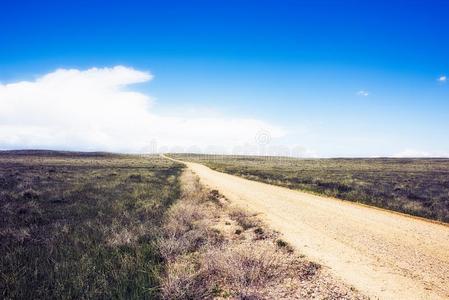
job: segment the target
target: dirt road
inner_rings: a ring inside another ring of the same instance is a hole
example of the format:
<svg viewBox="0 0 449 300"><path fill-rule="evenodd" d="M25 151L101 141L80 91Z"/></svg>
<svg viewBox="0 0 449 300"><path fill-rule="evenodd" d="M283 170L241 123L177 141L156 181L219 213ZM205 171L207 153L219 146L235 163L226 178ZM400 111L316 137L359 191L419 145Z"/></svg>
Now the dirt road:
<svg viewBox="0 0 449 300"><path fill-rule="evenodd" d="M201 181L212 188L217 189L235 204L256 213L274 229L282 233L289 243L311 259L329 268L334 274L372 298L389 299L449 299L449 227L431 222L357 204L296 191L249 180L212 170L200 164L186 162L187 166L200 177Z"/></svg>

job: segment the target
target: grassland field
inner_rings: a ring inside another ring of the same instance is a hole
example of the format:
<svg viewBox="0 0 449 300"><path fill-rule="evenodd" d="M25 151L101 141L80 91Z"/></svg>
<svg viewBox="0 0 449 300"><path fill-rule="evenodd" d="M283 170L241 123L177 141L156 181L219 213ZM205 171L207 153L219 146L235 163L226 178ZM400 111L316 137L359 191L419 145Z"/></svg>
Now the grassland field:
<svg viewBox="0 0 449 300"><path fill-rule="evenodd" d="M0 153L0 299L109 299L116 298L151 299L158 295L157 289L162 268L162 260L156 244L160 224L165 211L179 196L179 185L178 178L181 172L181 165L156 157L123 156L99 153L95 154L39 152Z"/></svg>
<svg viewBox="0 0 449 300"><path fill-rule="evenodd" d="M119 155L115 154L31 151L0 152L0 298L5 299L118 299L198 299L255 297L259 299L268 299L282 295L305 298L322 297L363 298L358 292L336 280L317 265L290 251L279 235L272 231L253 216L230 206L218 191L205 189L194 177L185 176L184 165L156 156ZM364 203L442 221L449 221L449 159L325 159L309 160L282 158L209 156L193 155L169 155L178 159L198 162L220 171L263 182Z"/></svg>
<svg viewBox="0 0 449 300"><path fill-rule="evenodd" d="M264 225L256 216L234 207L216 190L211 190L201 185L198 178L185 170L183 165L157 156L137 156L100 153L83 153L40 151L0 152L0 299L241 299L312 298L335 299L367 299L356 290L335 278L326 269L298 254L282 239L281 234Z"/></svg>
<svg viewBox="0 0 449 300"><path fill-rule="evenodd" d="M348 159L344 158L328 159L300 159L280 157L234 156L213 155L172 154L170 156L180 160L202 163L215 170L239 176L250 179L294 189L302 190L338 198L362 203L443 222L449 222L449 159L429 158L358 158Z"/></svg>

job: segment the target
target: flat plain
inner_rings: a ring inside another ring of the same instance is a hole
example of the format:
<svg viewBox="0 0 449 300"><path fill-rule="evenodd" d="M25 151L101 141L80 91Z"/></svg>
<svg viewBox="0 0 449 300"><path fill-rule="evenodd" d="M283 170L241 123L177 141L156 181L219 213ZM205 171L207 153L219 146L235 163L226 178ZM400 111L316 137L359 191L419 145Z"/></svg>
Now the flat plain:
<svg viewBox="0 0 449 300"><path fill-rule="evenodd" d="M186 162L187 167L198 176L202 184L210 188L218 190L234 204L256 215L271 228L281 233L287 242L295 249L313 261L321 264L334 275L372 299L447 299L449 295L448 283L449 263L449 228L446 224L357 203L268 184L213 170L202 164Z"/></svg>
<svg viewBox="0 0 449 300"><path fill-rule="evenodd" d="M239 176L248 179L281 186L365 204L435 220L449 222L449 159L439 158L353 158L319 159L300 159L279 157L236 156L179 154L170 156L182 160L201 163L215 170Z"/></svg>
<svg viewBox="0 0 449 300"><path fill-rule="evenodd" d="M367 299L364 295L332 275L324 268L295 251L283 240L281 233L273 231L255 216L235 207L216 190L211 190L201 185L197 177L187 171L184 165L158 156L150 156L42 151L12 151L0 153L0 299L7 299L258 299L291 298Z"/></svg>

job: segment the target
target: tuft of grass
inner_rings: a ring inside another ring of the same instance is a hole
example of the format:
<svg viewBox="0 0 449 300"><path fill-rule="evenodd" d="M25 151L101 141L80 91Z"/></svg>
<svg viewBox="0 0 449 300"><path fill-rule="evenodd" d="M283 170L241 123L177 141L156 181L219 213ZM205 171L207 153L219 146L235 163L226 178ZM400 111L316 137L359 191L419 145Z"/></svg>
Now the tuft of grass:
<svg viewBox="0 0 449 300"><path fill-rule="evenodd" d="M280 239L279 238L276 242L277 246L283 248L283 247L287 247L288 246L287 242L284 241Z"/></svg>
<svg viewBox="0 0 449 300"><path fill-rule="evenodd" d="M242 230L247 230L258 226L260 222L256 219L254 215L251 215L245 211L237 208L234 208L230 210L229 215L232 220L236 221L238 225L239 225L244 229Z"/></svg>
<svg viewBox="0 0 449 300"><path fill-rule="evenodd" d="M284 249L288 252L290 253L294 252L294 251L290 244L289 244L285 241L281 239L277 239L276 242L277 247Z"/></svg>

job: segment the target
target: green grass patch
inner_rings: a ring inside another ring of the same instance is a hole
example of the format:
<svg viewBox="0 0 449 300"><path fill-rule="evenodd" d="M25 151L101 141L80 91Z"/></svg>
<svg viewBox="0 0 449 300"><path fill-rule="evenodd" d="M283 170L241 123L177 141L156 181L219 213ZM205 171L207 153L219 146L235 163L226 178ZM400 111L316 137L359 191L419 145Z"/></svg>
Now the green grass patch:
<svg viewBox="0 0 449 300"><path fill-rule="evenodd" d="M162 259L156 244L163 216L168 207L179 197L179 176L183 166L158 157L145 157L102 154L60 154L54 152L44 155L40 153L25 154L3 153L0 157L0 299L23 299L54 298L63 299L100 298L153 299L158 297L159 278L163 267Z"/></svg>

